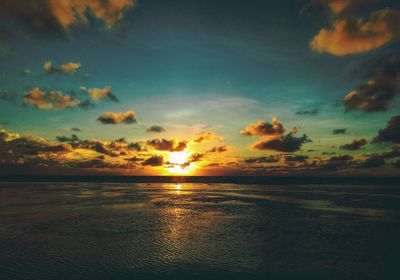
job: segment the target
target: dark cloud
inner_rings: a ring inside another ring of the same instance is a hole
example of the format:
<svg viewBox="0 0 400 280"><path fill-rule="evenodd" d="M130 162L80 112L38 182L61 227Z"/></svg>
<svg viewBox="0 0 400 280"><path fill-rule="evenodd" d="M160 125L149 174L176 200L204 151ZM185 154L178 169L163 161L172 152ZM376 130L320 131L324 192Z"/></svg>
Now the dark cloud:
<svg viewBox="0 0 400 280"><path fill-rule="evenodd" d="M301 146L306 143L311 142L311 140L305 135L298 137L295 136L298 130L296 127L292 128L291 132L286 135L284 135L285 130L282 123L275 118L273 118L271 122L267 122L259 121L258 123L249 125L245 129L241 131L241 135L245 135L255 137L259 136L260 140L253 144L252 147L253 149L263 151L267 150L285 152L295 152L300 150Z"/></svg>
<svg viewBox="0 0 400 280"><path fill-rule="evenodd" d="M377 136L373 139L372 143L380 143L389 142L393 143L400 144L400 115L391 118L385 128L380 130Z"/></svg>
<svg viewBox="0 0 400 280"><path fill-rule="evenodd" d="M12 103L16 103L17 97L17 95L10 92L6 90L0 90L0 101L4 101Z"/></svg>
<svg viewBox="0 0 400 280"><path fill-rule="evenodd" d="M271 156L265 157L267 156L263 156L261 157L257 157L245 159L244 162L248 164L259 163L274 163L279 162L280 158L276 156Z"/></svg>
<svg viewBox="0 0 400 280"><path fill-rule="evenodd" d="M213 153L222 153L228 151L228 147L226 146L216 146L218 147L214 147L209 150L208 151L208 152Z"/></svg>
<svg viewBox="0 0 400 280"><path fill-rule="evenodd" d="M386 159L399 158L400 158L400 150L395 148L391 150L392 151L382 153L381 155L380 153L380 156Z"/></svg>
<svg viewBox="0 0 400 280"><path fill-rule="evenodd" d="M347 133L347 129L343 128L339 129L336 129L332 130L332 134L334 135L338 135L345 134Z"/></svg>
<svg viewBox="0 0 400 280"><path fill-rule="evenodd" d="M145 159L135 156L130 158L128 158L124 160L135 162L139 162L144 160Z"/></svg>
<svg viewBox="0 0 400 280"><path fill-rule="evenodd" d="M318 114L319 111L316 109L312 110L297 111L295 114L296 115L304 115L302 116L307 115L314 116Z"/></svg>
<svg viewBox="0 0 400 280"><path fill-rule="evenodd" d="M30 136L22 136L18 134L10 133L4 130L0 130L0 158L7 159L14 161L22 160L28 156L36 156L48 153L55 153L60 154L67 153L72 151L72 147L68 144L54 144L49 142L44 139L34 137Z"/></svg>
<svg viewBox="0 0 400 280"><path fill-rule="evenodd" d="M121 138L113 141L87 140L82 140L76 135L74 134L69 137L67 136L57 136L56 138L58 142L67 143L71 145L75 149L84 149L94 151L101 154L107 155L111 157L115 157L129 155L133 152L137 152L141 151L141 147L139 143L130 142L129 144L124 138Z"/></svg>
<svg viewBox="0 0 400 280"><path fill-rule="evenodd" d="M379 156L372 156L363 161L357 166L360 168L377 168L382 166L385 164L385 160L383 157Z"/></svg>
<svg viewBox="0 0 400 280"><path fill-rule="evenodd" d="M320 164L319 167L320 169L328 171L335 171L342 168L348 167L352 163L353 157L349 155L336 155L338 156L333 156L330 158L325 162Z"/></svg>
<svg viewBox="0 0 400 280"><path fill-rule="evenodd" d="M150 132L159 133L165 132L165 130L162 126L154 125L146 129L146 132Z"/></svg>
<svg viewBox="0 0 400 280"><path fill-rule="evenodd" d="M77 135L73 134L72 133L71 137L65 136L57 136L56 139L58 142L69 142L67 143L74 142L79 142L80 140Z"/></svg>
<svg viewBox="0 0 400 280"><path fill-rule="evenodd" d="M147 141L147 145L159 151L179 152L185 150L187 147L187 142L185 141L179 141L175 139L168 140L166 139L152 139L154 140L149 140Z"/></svg>
<svg viewBox="0 0 400 280"><path fill-rule="evenodd" d="M340 149L352 151L359 150L361 149L368 144L368 143L366 139L354 139L351 143L340 146Z"/></svg>
<svg viewBox="0 0 400 280"><path fill-rule="evenodd" d="M9 167L16 168L27 167L25 168L38 167L53 168L111 169L130 169L135 168L135 162L132 158L137 156L128 147L129 143L123 138L114 141L88 140L81 140L75 135L69 137L63 136L57 137L59 141L64 142L61 144L54 143L44 139L31 136L22 136L18 134L8 132L4 130L0 130L0 167L4 169Z"/></svg>
<svg viewBox="0 0 400 280"><path fill-rule="evenodd" d="M309 158L308 156L304 155L289 155L284 157L286 162L304 162L308 160Z"/></svg>
<svg viewBox="0 0 400 280"><path fill-rule="evenodd" d="M182 169L186 168L191 165L191 163L202 161L206 155L205 153L195 153L191 154L185 163L181 164L180 165ZM172 164L172 166L175 165L177 164Z"/></svg>
<svg viewBox="0 0 400 280"><path fill-rule="evenodd" d="M129 143L128 146L129 149L137 151L141 151L142 149L141 145L138 143Z"/></svg>
<svg viewBox="0 0 400 280"><path fill-rule="evenodd" d="M79 107L85 110L94 108L95 106L95 104L89 100L88 99L82 102L78 105Z"/></svg>
<svg viewBox="0 0 400 280"><path fill-rule="evenodd" d="M162 166L164 164L164 160L163 156L153 156L148 158L141 164L144 166L154 166L152 167Z"/></svg>
<svg viewBox="0 0 400 280"><path fill-rule="evenodd" d="M379 63L376 63L372 72L366 77L366 81L345 96L344 103L346 110L360 110L368 112L373 112L386 111L400 93L400 57L397 55L388 55L379 59Z"/></svg>
<svg viewBox="0 0 400 280"><path fill-rule="evenodd" d="M125 113L118 113L108 112L104 113L97 118L97 121L101 122L102 124L106 124L106 125L110 124L114 125L119 124L133 124L137 123L136 116L134 112L132 111L128 111Z"/></svg>
<svg viewBox="0 0 400 280"><path fill-rule="evenodd" d="M257 150L263 151L267 150L283 152L298 152L303 144L311 142L311 141L306 134L300 137L296 137L293 133L290 133L285 136L279 137L281 138L269 139L263 139L255 143L254 143L252 147Z"/></svg>

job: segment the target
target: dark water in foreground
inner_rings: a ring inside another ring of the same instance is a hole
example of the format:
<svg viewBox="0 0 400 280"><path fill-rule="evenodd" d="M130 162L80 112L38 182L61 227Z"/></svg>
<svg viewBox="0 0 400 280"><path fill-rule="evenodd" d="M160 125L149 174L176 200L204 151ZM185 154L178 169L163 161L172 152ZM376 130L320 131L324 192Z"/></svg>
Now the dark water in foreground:
<svg viewBox="0 0 400 280"><path fill-rule="evenodd" d="M399 279L400 267L400 187L392 186L311 185L287 186L218 184L160 184L40 183L0 183L0 280L36 279L283 279Z"/></svg>

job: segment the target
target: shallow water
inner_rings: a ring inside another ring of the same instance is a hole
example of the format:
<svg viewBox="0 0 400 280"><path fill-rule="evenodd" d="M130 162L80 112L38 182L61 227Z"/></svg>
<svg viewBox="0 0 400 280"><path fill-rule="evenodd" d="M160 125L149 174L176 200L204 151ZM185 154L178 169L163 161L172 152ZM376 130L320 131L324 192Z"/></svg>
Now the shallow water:
<svg viewBox="0 0 400 280"><path fill-rule="evenodd" d="M0 188L0 280L33 279L264 279L397 279L400 272L400 188L395 186L358 186L310 185L288 186L218 184L136 184L120 183L116 184L82 183L1 183Z"/></svg>

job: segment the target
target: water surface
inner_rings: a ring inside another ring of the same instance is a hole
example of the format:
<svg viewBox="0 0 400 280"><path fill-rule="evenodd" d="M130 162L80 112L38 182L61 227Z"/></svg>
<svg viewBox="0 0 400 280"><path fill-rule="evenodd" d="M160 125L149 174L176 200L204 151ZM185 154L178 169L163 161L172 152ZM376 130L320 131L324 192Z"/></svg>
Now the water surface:
<svg viewBox="0 0 400 280"><path fill-rule="evenodd" d="M289 279L396 279L400 272L400 188L393 186L311 185L283 186L261 185L212 184L110 183L0 183L0 280L32 279Z"/></svg>

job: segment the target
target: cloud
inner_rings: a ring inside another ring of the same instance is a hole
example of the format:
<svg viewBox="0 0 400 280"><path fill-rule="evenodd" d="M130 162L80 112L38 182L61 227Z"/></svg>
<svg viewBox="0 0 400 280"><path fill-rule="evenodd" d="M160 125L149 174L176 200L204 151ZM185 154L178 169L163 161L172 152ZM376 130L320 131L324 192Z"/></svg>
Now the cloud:
<svg viewBox="0 0 400 280"><path fill-rule="evenodd" d="M318 110L316 109L312 110L297 111L295 114L296 115L307 115L314 116L318 114Z"/></svg>
<svg viewBox="0 0 400 280"><path fill-rule="evenodd" d="M360 18L336 19L332 24L332 28L322 28L318 34L313 38L310 44L312 49L320 53L328 53L337 56L341 56L367 52L380 47L393 41L399 38L400 34L400 31L398 27L400 24L400 11L387 8L373 13L368 20L365 20Z"/></svg>
<svg viewBox="0 0 400 280"><path fill-rule="evenodd" d="M112 27L123 18L124 12L134 6L135 0L52 0L36 0L24 1L2 0L0 6L0 13L27 21L39 27L52 27L58 29L65 30L74 25L87 23L89 20L89 15L96 18L104 23L108 29Z"/></svg>
<svg viewBox="0 0 400 280"><path fill-rule="evenodd" d="M347 12L356 10L358 8L363 5L367 5L373 3L381 1L379 0L313 0L307 5L303 8L302 12L309 10L310 8L317 7L322 7L328 9L331 14L338 15Z"/></svg>
<svg viewBox="0 0 400 280"><path fill-rule="evenodd" d="M10 91L4 90L0 90L0 101L4 101L12 103L16 103L17 95L9 92Z"/></svg>
<svg viewBox="0 0 400 280"><path fill-rule="evenodd" d="M274 136L274 137L283 135L284 131L283 124L280 122L275 118L273 118L271 122L269 122L259 121L258 123L249 125L245 129L240 132L241 135L245 135L253 137L260 136Z"/></svg>
<svg viewBox="0 0 400 280"><path fill-rule="evenodd" d="M291 155L283 157L285 158L285 162L303 162L307 161L309 157L305 155Z"/></svg>
<svg viewBox="0 0 400 280"><path fill-rule="evenodd" d="M218 147L214 147L207 151L210 153L222 153L228 151L228 147L226 146L216 146Z"/></svg>
<svg viewBox="0 0 400 280"><path fill-rule="evenodd" d="M333 156L330 158L325 162L320 164L319 168L323 170L328 170L335 171L340 168L348 167L351 163L354 158L352 156L348 155L339 155L337 156Z"/></svg>
<svg viewBox="0 0 400 280"><path fill-rule="evenodd" d="M59 168L106 169L126 169L133 170L135 167L135 161L131 160L133 156L138 156L137 151L130 148L128 142L123 138L112 141L90 140L81 140L76 135L71 137L61 136L56 138L64 143L54 143L42 138L31 136L24 136L3 130L0 130L0 168L10 168L14 170L21 167L43 167L47 169L43 170L46 174L55 168Z"/></svg>
<svg viewBox="0 0 400 280"><path fill-rule="evenodd" d="M146 129L146 132L150 132L159 133L165 132L165 130L162 126L154 125Z"/></svg>
<svg viewBox="0 0 400 280"><path fill-rule="evenodd" d="M276 156L271 156L265 157L267 156L263 156L261 157L255 157L246 159L243 161L247 164L260 163L275 163L279 162L280 158Z"/></svg>
<svg viewBox="0 0 400 280"><path fill-rule="evenodd" d="M81 91L87 93L93 101L97 101L96 102L106 98L111 100L117 102L119 101L117 97L112 93L111 87L107 87L109 86L102 88L92 88L80 87Z"/></svg>
<svg viewBox="0 0 400 280"><path fill-rule="evenodd" d="M338 135L345 134L347 133L347 129L343 128L339 129L336 129L332 130L332 134L334 135Z"/></svg>
<svg viewBox="0 0 400 280"><path fill-rule="evenodd" d="M86 100L82 102L79 105L79 107L85 110L90 109L95 107L95 104L93 103L89 100Z"/></svg>
<svg viewBox="0 0 400 280"><path fill-rule="evenodd" d="M132 111L128 111L125 113L120 113L106 112L101 115L96 120L102 123L107 125L110 124L114 125L119 124L133 124L137 123L136 116L134 112Z"/></svg>
<svg viewBox="0 0 400 280"><path fill-rule="evenodd" d="M162 166L164 164L164 160L163 156L153 156L148 158L141 164L144 166L154 166L152 167Z"/></svg>
<svg viewBox="0 0 400 280"><path fill-rule="evenodd" d="M107 155L111 157L116 157L121 156L130 155L134 152L139 152L142 150L139 143L132 142L128 142L123 138L112 141L90 140L81 140L77 135L73 134L70 137L66 136L57 136L56 139L58 142L67 143L71 145L75 149L84 149L94 151L101 154Z"/></svg>
<svg viewBox="0 0 400 280"><path fill-rule="evenodd" d="M358 150L362 149L365 145L369 144L368 143L366 139L354 139L351 143L340 146L340 149L352 151Z"/></svg>
<svg viewBox="0 0 400 280"><path fill-rule="evenodd" d="M311 141L306 134L300 137L296 137L292 132L286 135L279 138L271 139L263 139L253 144L252 148L256 150L263 151L268 150L272 151L287 152L294 152L299 151L303 144L311 142Z"/></svg>
<svg viewBox="0 0 400 280"><path fill-rule="evenodd" d="M46 72L51 73L58 73L75 74L77 70L81 67L81 64L76 62L70 62L63 64L62 64L58 67L56 67L54 66L52 61L45 61L43 65L43 68Z"/></svg>
<svg viewBox="0 0 400 280"><path fill-rule="evenodd" d="M56 136L56 140L59 142L75 142L80 141L77 135L73 134L72 133L71 137L65 136Z"/></svg>
<svg viewBox="0 0 400 280"><path fill-rule="evenodd" d="M332 12L337 14L342 12L351 5L352 2L356 2L355 1L347 0L328 0L327 3L327 4L332 11Z"/></svg>
<svg viewBox="0 0 400 280"><path fill-rule="evenodd" d="M360 110L370 112L386 111L389 106L400 93L400 82L399 78L400 74L400 57L396 55L389 55L380 59L378 65L374 65L375 69L367 77L367 81L360 85L345 96L344 103L346 110Z"/></svg>
<svg viewBox="0 0 400 280"><path fill-rule="evenodd" d="M72 147L68 144L54 144L44 139L36 137L30 136L23 136L3 130L0 130L0 162L6 162L4 161L15 162L23 160L27 157L38 156L44 154L63 154L72 151Z"/></svg>
<svg viewBox="0 0 400 280"><path fill-rule="evenodd" d="M385 165L385 161L383 157L377 156L371 156L362 162L357 166L360 168L377 168L382 166Z"/></svg>
<svg viewBox="0 0 400 280"><path fill-rule="evenodd" d="M129 143L128 146L129 149L137 151L142 151L142 148L140 144L138 143Z"/></svg>
<svg viewBox="0 0 400 280"><path fill-rule="evenodd" d="M387 126L379 131L377 136L373 139L372 143L380 143L389 142L393 143L400 144L400 115L391 118L388 123Z"/></svg>
<svg viewBox="0 0 400 280"><path fill-rule="evenodd" d="M215 133L211 131L207 131L202 133L201 133L196 136L194 140L195 143L214 142L220 142L224 141L224 138L215 134Z"/></svg>
<svg viewBox="0 0 400 280"><path fill-rule="evenodd" d="M54 91L46 92L43 91L39 88L34 88L28 92L24 96L24 104L30 105L34 105L37 109L50 110L70 108L78 106L80 102L76 97L69 95L65 95L58 91Z"/></svg>
<svg viewBox="0 0 400 280"><path fill-rule="evenodd" d="M166 139L152 139L154 140L149 140L145 143L149 146L155 149L155 150L162 151L176 152L183 151L187 148L187 142L185 141L179 141L175 139L168 140Z"/></svg>
<svg viewBox="0 0 400 280"><path fill-rule="evenodd" d="M307 143L312 141L305 135L298 137L294 136L298 130L296 127L292 128L291 132L286 135L284 135L285 130L282 123L274 117L271 122L258 121L258 123L249 125L244 129L239 134L254 137L260 137L261 139L252 145L253 149L262 151L267 150L285 152L295 152L299 150L303 144Z"/></svg>

